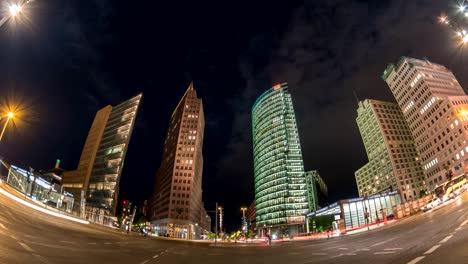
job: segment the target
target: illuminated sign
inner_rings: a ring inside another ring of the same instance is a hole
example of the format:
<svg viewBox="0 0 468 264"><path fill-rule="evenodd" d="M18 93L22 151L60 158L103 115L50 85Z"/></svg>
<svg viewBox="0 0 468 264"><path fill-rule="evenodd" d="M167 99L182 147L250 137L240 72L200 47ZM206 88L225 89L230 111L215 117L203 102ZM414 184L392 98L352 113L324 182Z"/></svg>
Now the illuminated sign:
<svg viewBox="0 0 468 264"><path fill-rule="evenodd" d="M281 84L277 84L272 87L274 88L272 89L277 90L281 88Z"/></svg>

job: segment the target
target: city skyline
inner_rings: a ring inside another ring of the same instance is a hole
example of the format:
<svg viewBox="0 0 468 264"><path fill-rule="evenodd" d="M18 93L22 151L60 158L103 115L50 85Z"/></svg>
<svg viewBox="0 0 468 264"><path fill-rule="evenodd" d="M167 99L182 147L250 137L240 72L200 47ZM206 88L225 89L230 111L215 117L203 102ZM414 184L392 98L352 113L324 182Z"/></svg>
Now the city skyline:
<svg viewBox="0 0 468 264"><path fill-rule="evenodd" d="M366 3L355 1L334 4L329 1L298 3L269 4L270 12L265 12L264 6L256 2L247 11L241 4L215 18L206 4L189 4L187 8L199 14L204 19L188 20L189 14L174 12L179 9L169 4L156 7L152 2L144 10L123 4L68 3L34 1L38 5L46 5L33 14L34 28L18 24L14 34L8 25L3 25L0 38L9 40L0 43L6 57L0 62L2 89L29 106L28 120L14 130L8 130L0 146L3 155L22 167L47 168L52 166L56 158L61 159L63 169L76 168L89 127L96 111L108 104L115 105L140 91L145 92L145 99L135 125L135 131L122 174L121 197L139 204L151 194L155 168L159 163L167 124L174 106L190 81L194 81L198 92L204 99L206 110L204 193L207 210L213 210L216 201L224 205L226 214L225 225L235 227L241 214L239 206L248 206L253 199L253 164L248 113L256 97L266 88L288 80L294 100L305 162L319 171L329 188L330 200L358 196L353 172L368 161L354 117L357 104L352 89L360 99L369 98L394 102L392 94L380 76L387 63L394 62L403 55L419 58L427 57L450 68L466 89L468 79L463 73L463 55L456 54L450 31L437 25L437 16L447 8L447 3L433 3L423 6L403 1L388 3L377 1ZM177 35L165 26L167 20L188 27L177 27ZM333 33L316 21L336 23L337 31ZM154 22L150 10L168 10ZM393 11L402 6L415 16L403 16ZM356 15L336 14L330 10L356 10ZM338 165L335 156L348 157ZM282 13L279 17L270 20L271 13ZM30 151L30 146L36 146L42 152ZM246 18L239 22L238 13L243 13ZM124 28L121 23L122 18L129 24ZM158 32L153 36L148 36L147 32ZM388 21L395 21L389 29ZM216 190L207 186L219 186Z"/></svg>

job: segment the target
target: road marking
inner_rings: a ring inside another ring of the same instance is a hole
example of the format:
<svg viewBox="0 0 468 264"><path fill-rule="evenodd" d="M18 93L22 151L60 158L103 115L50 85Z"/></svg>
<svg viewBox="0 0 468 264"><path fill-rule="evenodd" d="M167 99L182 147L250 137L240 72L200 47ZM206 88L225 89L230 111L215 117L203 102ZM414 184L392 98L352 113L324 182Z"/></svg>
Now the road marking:
<svg viewBox="0 0 468 264"><path fill-rule="evenodd" d="M19 240L18 239L16 236L12 235L10 235L11 238L15 240Z"/></svg>
<svg viewBox="0 0 468 264"><path fill-rule="evenodd" d="M74 242L70 241L60 241L58 242L70 244L76 244Z"/></svg>
<svg viewBox="0 0 468 264"><path fill-rule="evenodd" d="M425 256L421 256L419 257L418 257L414 259L410 262L406 263L409 264L415 264L425 258Z"/></svg>
<svg viewBox="0 0 468 264"><path fill-rule="evenodd" d="M375 252L374 255L390 254L396 253L396 251L386 251L382 252Z"/></svg>
<svg viewBox="0 0 468 264"><path fill-rule="evenodd" d="M388 248L383 250L387 251L391 251L402 250L402 248Z"/></svg>
<svg viewBox="0 0 468 264"><path fill-rule="evenodd" d="M465 225L468 221L468 220L465 220L460 226L460 227Z"/></svg>
<svg viewBox="0 0 468 264"><path fill-rule="evenodd" d="M358 251L370 251L370 249L368 248L361 248L363 249L358 249Z"/></svg>
<svg viewBox="0 0 468 264"><path fill-rule="evenodd" d="M36 254L31 254L42 262L48 264L50 264L50 262L45 259L45 258L41 256Z"/></svg>
<svg viewBox="0 0 468 264"><path fill-rule="evenodd" d="M434 246L423 254L425 255L429 254L433 252L442 245L437 245L435 246Z"/></svg>
<svg viewBox="0 0 468 264"><path fill-rule="evenodd" d="M340 250L348 250L348 248L337 248Z"/></svg>
<svg viewBox="0 0 468 264"><path fill-rule="evenodd" d="M149 262L149 260L146 260L140 263L141 264L145 264Z"/></svg>
<svg viewBox="0 0 468 264"><path fill-rule="evenodd" d="M356 255L356 253L355 253L347 253L343 255L352 256Z"/></svg>
<svg viewBox="0 0 468 264"><path fill-rule="evenodd" d="M21 242L18 242L24 249L30 252L34 252L34 250L32 249L27 245Z"/></svg>
<svg viewBox="0 0 468 264"><path fill-rule="evenodd" d="M113 243L109 242L105 242L104 244L108 245Z"/></svg>
<svg viewBox="0 0 468 264"><path fill-rule="evenodd" d="M319 256L328 255L328 253L310 253L311 255L315 255Z"/></svg>
<svg viewBox="0 0 468 264"><path fill-rule="evenodd" d="M90 242L87 244L92 245L96 245L96 242Z"/></svg>
<svg viewBox="0 0 468 264"><path fill-rule="evenodd" d="M154 257L153 255L153 259L157 258L158 256L159 258L159 255L155 255Z"/></svg>
<svg viewBox="0 0 468 264"><path fill-rule="evenodd" d="M0 227L1 227L5 230L9 230L1 223L0 222Z"/></svg>
<svg viewBox="0 0 468 264"><path fill-rule="evenodd" d="M440 244L443 243L447 242L449 239L453 237L453 235L450 235L446 237L441 241L439 242Z"/></svg>
<svg viewBox="0 0 468 264"><path fill-rule="evenodd" d="M457 231L458 231L462 229L462 227L459 227L454 230Z"/></svg>
<svg viewBox="0 0 468 264"><path fill-rule="evenodd" d="M387 240L385 240L383 241L375 244L370 247L373 247L386 243L395 239L395 237Z"/></svg>
<svg viewBox="0 0 468 264"><path fill-rule="evenodd" d="M290 252L287 254L292 255L297 255L301 253L297 252Z"/></svg>

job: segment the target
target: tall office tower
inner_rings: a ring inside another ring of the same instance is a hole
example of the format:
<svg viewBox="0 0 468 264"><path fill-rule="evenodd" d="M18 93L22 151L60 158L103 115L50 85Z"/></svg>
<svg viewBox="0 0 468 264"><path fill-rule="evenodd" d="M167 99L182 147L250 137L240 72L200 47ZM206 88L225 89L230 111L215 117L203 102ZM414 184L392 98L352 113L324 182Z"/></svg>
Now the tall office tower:
<svg viewBox="0 0 468 264"><path fill-rule="evenodd" d="M315 202L309 203L314 199L315 195L310 196L307 190L299 135L291 97L287 83L275 86L263 93L256 101L252 109L253 148L254 162L256 217L257 228L263 232L270 232L274 236L288 236L301 232L305 220L304 216L309 212L316 209Z"/></svg>
<svg viewBox="0 0 468 264"><path fill-rule="evenodd" d="M420 60L406 57L402 57L397 65L389 65L382 76L390 88L408 124L417 146L424 171L431 191L438 185L446 181L446 174L450 170L455 175L460 175L468 170L468 157L464 157L468 150L468 137L467 133L468 127L468 97L451 71L444 66L431 62L427 59Z"/></svg>
<svg viewBox="0 0 468 264"><path fill-rule="evenodd" d="M316 209L318 209L324 207L328 205L328 190L327 186L323 180L320 176L317 170L311 170L313 171L309 171L305 172L306 180L308 191L310 193L316 196L311 197L313 200L312 199L311 203L315 203Z"/></svg>
<svg viewBox="0 0 468 264"><path fill-rule="evenodd" d="M111 216L115 215L119 190L119 186L120 178L124 161L142 94L140 94L114 107L108 105L97 112L84 146L78 167L75 171L69 171L64 173L63 178L63 186L80 200L82 190L86 199L86 206L87 216L90 220L104 223L110 221L107 216Z"/></svg>
<svg viewBox="0 0 468 264"><path fill-rule="evenodd" d="M202 153L204 129L205 124L202 100L197 98L196 91L191 83L173 113L168 127L160 166L156 175L154 191L150 203L149 215L152 223L155 227L155 231L161 235L167 235L171 237L190 239L196 239L199 235L199 224L203 215L202 202L202 187L203 157Z"/></svg>
<svg viewBox="0 0 468 264"><path fill-rule="evenodd" d="M370 196L370 195L398 190L403 200L408 201L417 198L423 193L427 191L425 179L412 135L402 113L397 104L393 103L367 99L359 104L357 122L359 129L367 154L369 161L368 163L355 172L356 181L360 197Z"/></svg>

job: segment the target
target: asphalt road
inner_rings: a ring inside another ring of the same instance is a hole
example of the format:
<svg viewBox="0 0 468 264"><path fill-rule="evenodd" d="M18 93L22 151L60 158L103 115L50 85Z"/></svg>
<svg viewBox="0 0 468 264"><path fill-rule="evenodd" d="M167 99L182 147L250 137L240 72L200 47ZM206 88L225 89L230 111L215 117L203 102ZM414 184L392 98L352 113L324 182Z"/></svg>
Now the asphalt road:
<svg viewBox="0 0 468 264"><path fill-rule="evenodd" d="M249 246L235 245L218 247L204 243L170 241L123 234L117 231L113 231L91 224L87 225L73 222L44 214L29 208L0 193L0 263L46 263L50 264L61 263L126 263L145 264L170 263L334 263L417 263L468 263L468 192L461 198L434 211L421 214L374 230L352 235L311 241L274 243L270 246L265 245Z"/></svg>

